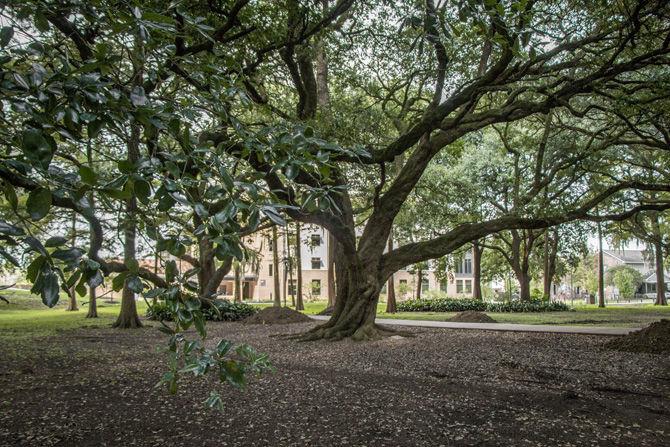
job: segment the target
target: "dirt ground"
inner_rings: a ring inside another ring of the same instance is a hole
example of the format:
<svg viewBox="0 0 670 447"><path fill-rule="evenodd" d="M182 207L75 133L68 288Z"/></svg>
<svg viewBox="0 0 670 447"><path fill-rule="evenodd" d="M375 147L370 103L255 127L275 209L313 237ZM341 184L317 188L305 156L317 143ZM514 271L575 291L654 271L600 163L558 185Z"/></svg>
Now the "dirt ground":
<svg viewBox="0 0 670 447"><path fill-rule="evenodd" d="M93 328L72 330L27 344L0 343L0 446L447 446L451 445L504 446L670 446L670 357L663 355L612 351L602 348L608 337L554 334L530 334L409 328L417 336L359 344L350 341L302 343L274 336L308 329L313 323L271 326L234 323L210 323L212 343L218 336L245 342L270 355L277 372L250 379L249 387L241 392L211 380L182 388L176 397L153 387L164 369L165 355L156 349L164 344L164 336L153 328L130 331ZM226 410L222 414L201 405L213 386L226 394Z"/></svg>

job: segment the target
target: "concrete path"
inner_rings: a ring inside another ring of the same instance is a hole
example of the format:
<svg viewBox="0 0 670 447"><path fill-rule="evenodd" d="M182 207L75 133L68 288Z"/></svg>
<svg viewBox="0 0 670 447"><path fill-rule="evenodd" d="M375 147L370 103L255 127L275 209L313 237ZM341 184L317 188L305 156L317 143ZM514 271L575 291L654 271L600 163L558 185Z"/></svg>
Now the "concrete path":
<svg viewBox="0 0 670 447"><path fill-rule="evenodd" d="M503 331L526 332L561 333L576 334L599 335L626 335L641 328L626 328L582 326L545 325L523 324L495 323L470 323L439 321L419 320L391 319L381 319L377 318L376 322L383 325L391 325L421 327L457 329L484 330ZM316 320L329 320L329 316L310 315L310 317Z"/></svg>

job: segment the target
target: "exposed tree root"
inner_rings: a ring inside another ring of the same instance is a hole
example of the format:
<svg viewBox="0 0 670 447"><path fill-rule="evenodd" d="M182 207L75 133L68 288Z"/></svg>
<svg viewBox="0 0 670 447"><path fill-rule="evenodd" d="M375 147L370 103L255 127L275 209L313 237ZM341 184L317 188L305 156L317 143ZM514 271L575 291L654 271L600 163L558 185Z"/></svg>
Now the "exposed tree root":
<svg viewBox="0 0 670 447"><path fill-rule="evenodd" d="M339 325L335 325L331 327L327 327L324 325L318 326L304 333L286 335L285 338L297 340L302 342L322 340L338 341L346 338L350 338L355 341L371 341L383 339L383 338L393 336L413 337L415 335L406 331L400 331L381 325L372 323L366 324L357 328L350 325L345 326Z"/></svg>

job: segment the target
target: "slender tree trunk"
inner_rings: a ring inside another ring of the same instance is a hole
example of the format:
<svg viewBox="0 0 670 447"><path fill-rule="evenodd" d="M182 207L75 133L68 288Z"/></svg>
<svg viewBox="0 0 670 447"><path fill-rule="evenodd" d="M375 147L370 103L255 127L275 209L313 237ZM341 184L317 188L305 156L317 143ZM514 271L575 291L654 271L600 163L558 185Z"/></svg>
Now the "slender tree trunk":
<svg viewBox="0 0 670 447"><path fill-rule="evenodd" d="M97 309L97 292L95 287L89 287L89 294L88 309L87 313L86 318L98 318ZM93 154L92 147L89 141L87 148L87 161L88 165L92 170L94 169L93 162ZM91 191L89 195L89 200L92 208L94 208L95 202L95 197L93 192ZM89 237L90 242L92 247L94 242L95 238L93 231L91 231ZM89 257L91 254L89 251Z"/></svg>
<svg viewBox="0 0 670 447"><path fill-rule="evenodd" d="M75 287L74 284L68 291L68 305L65 311L78 311L78 308ZM76 212L73 211L72 216L71 224L72 238L72 248L76 248Z"/></svg>
<svg viewBox="0 0 670 447"><path fill-rule="evenodd" d="M335 237L328 231L328 255L327 266L328 264L327 272L328 284L327 295L328 301L327 308L331 308L335 306L336 292L336 277L335 270L336 272L335 264L337 241Z"/></svg>
<svg viewBox="0 0 670 447"><path fill-rule="evenodd" d="M124 224L124 261L127 266L131 261L136 259L136 222L135 217L137 210L137 204L135 196L133 195L126 200L126 216ZM120 314L113 326L119 328L140 328L142 324L138 316L135 298L135 294L128 286L127 279L123 288ZM131 125L131 131L130 140L128 146L128 162L135 164L139 158L140 129L136 122Z"/></svg>
<svg viewBox="0 0 670 447"><path fill-rule="evenodd" d="M658 305L667 305L667 300L665 296L666 289L665 284L665 274L662 238L662 235L660 229L659 218L656 212L653 217L654 245L655 258L656 262L657 294L655 304Z"/></svg>
<svg viewBox="0 0 670 447"><path fill-rule="evenodd" d="M392 274L387 281L387 300L386 313L396 313L397 309L395 292L394 283L394 277ZM393 249L393 237L391 231L388 241L388 252L391 252Z"/></svg>
<svg viewBox="0 0 670 447"><path fill-rule="evenodd" d="M238 302L238 303L242 302L242 290L241 271L240 264L241 263L237 262L234 268L234 302Z"/></svg>
<svg viewBox="0 0 670 447"><path fill-rule="evenodd" d="M423 272L421 267L419 267L417 273L417 279L416 294L415 298L418 300L421 299L422 286Z"/></svg>
<svg viewBox="0 0 670 447"><path fill-rule="evenodd" d="M479 241L475 241L473 244L472 254L473 270L473 299L481 301L483 299L481 285L481 260L483 249L484 248L479 245Z"/></svg>
<svg viewBox="0 0 670 447"><path fill-rule="evenodd" d="M549 229L545 229L544 234L544 240L543 263L543 299L550 299L551 278L550 274L549 257Z"/></svg>
<svg viewBox="0 0 670 447"><path fill-rule="evenodd" d="M282 282L283 302L285 308L287 305L287 285L288 273L290 269L290 253L288 249L288 235L285 227L284 226L283 245L283 252L285 256L282 260L283 269Z"/></svg>
<svg viewBox="0 0 670 447"><path fill-rule="evenodd" d="M598 263L598 307L605 308L604 289L604 273L603 254L602 231L600 222L598 222L597 227L599 248Z"/></svg>
<svg viewBox="0 0 670 447"><path fill-rule="evenodd" d="M279 274L278 239L276 226L272 226L272 236L273 258L274 269L273 276L274 289L273 304L276 307L281 307L281 292Z"/></svg>
<svg viewBox="0 0 670 447"><path fill-rule="evenodd" d="M296 268L297 280L296 293L297 291L296 300L296 311L304 310L303 297L303 287L302 266L301 243L301 223L296 221L296 246L295 248L296 252L295 256L296 260Z"/></svg>

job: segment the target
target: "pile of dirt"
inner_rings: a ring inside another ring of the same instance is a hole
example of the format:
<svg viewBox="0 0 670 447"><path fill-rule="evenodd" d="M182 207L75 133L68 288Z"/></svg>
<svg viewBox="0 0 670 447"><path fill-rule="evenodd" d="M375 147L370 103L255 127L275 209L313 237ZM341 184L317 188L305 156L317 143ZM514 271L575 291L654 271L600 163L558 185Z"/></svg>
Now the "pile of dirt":
<svg viewBox="0 0 670 447"><path fill-rule="evenodd" d="M496 323L496 321L483 312L473 311L466 311L458 313L453 317L446 321L455 322L481 323Z"/></svg>
<svg viewBox="0 0 670 447"><path fill-rule="evenodd" d="M631 333L622 337L615 338L607 342L605 346L610 349L634 352L659 353L670 352L670 319L662 319L640 330Z"/></svg>
<svg viewBox="0 0 670 447"><path fill-rule="evenodd" d="M249 324L287 324L309 322L314 321L309 317L299 312L286 307L269 307L263 309L255 314L250 316L243 320L244 323Z"/></svg>

